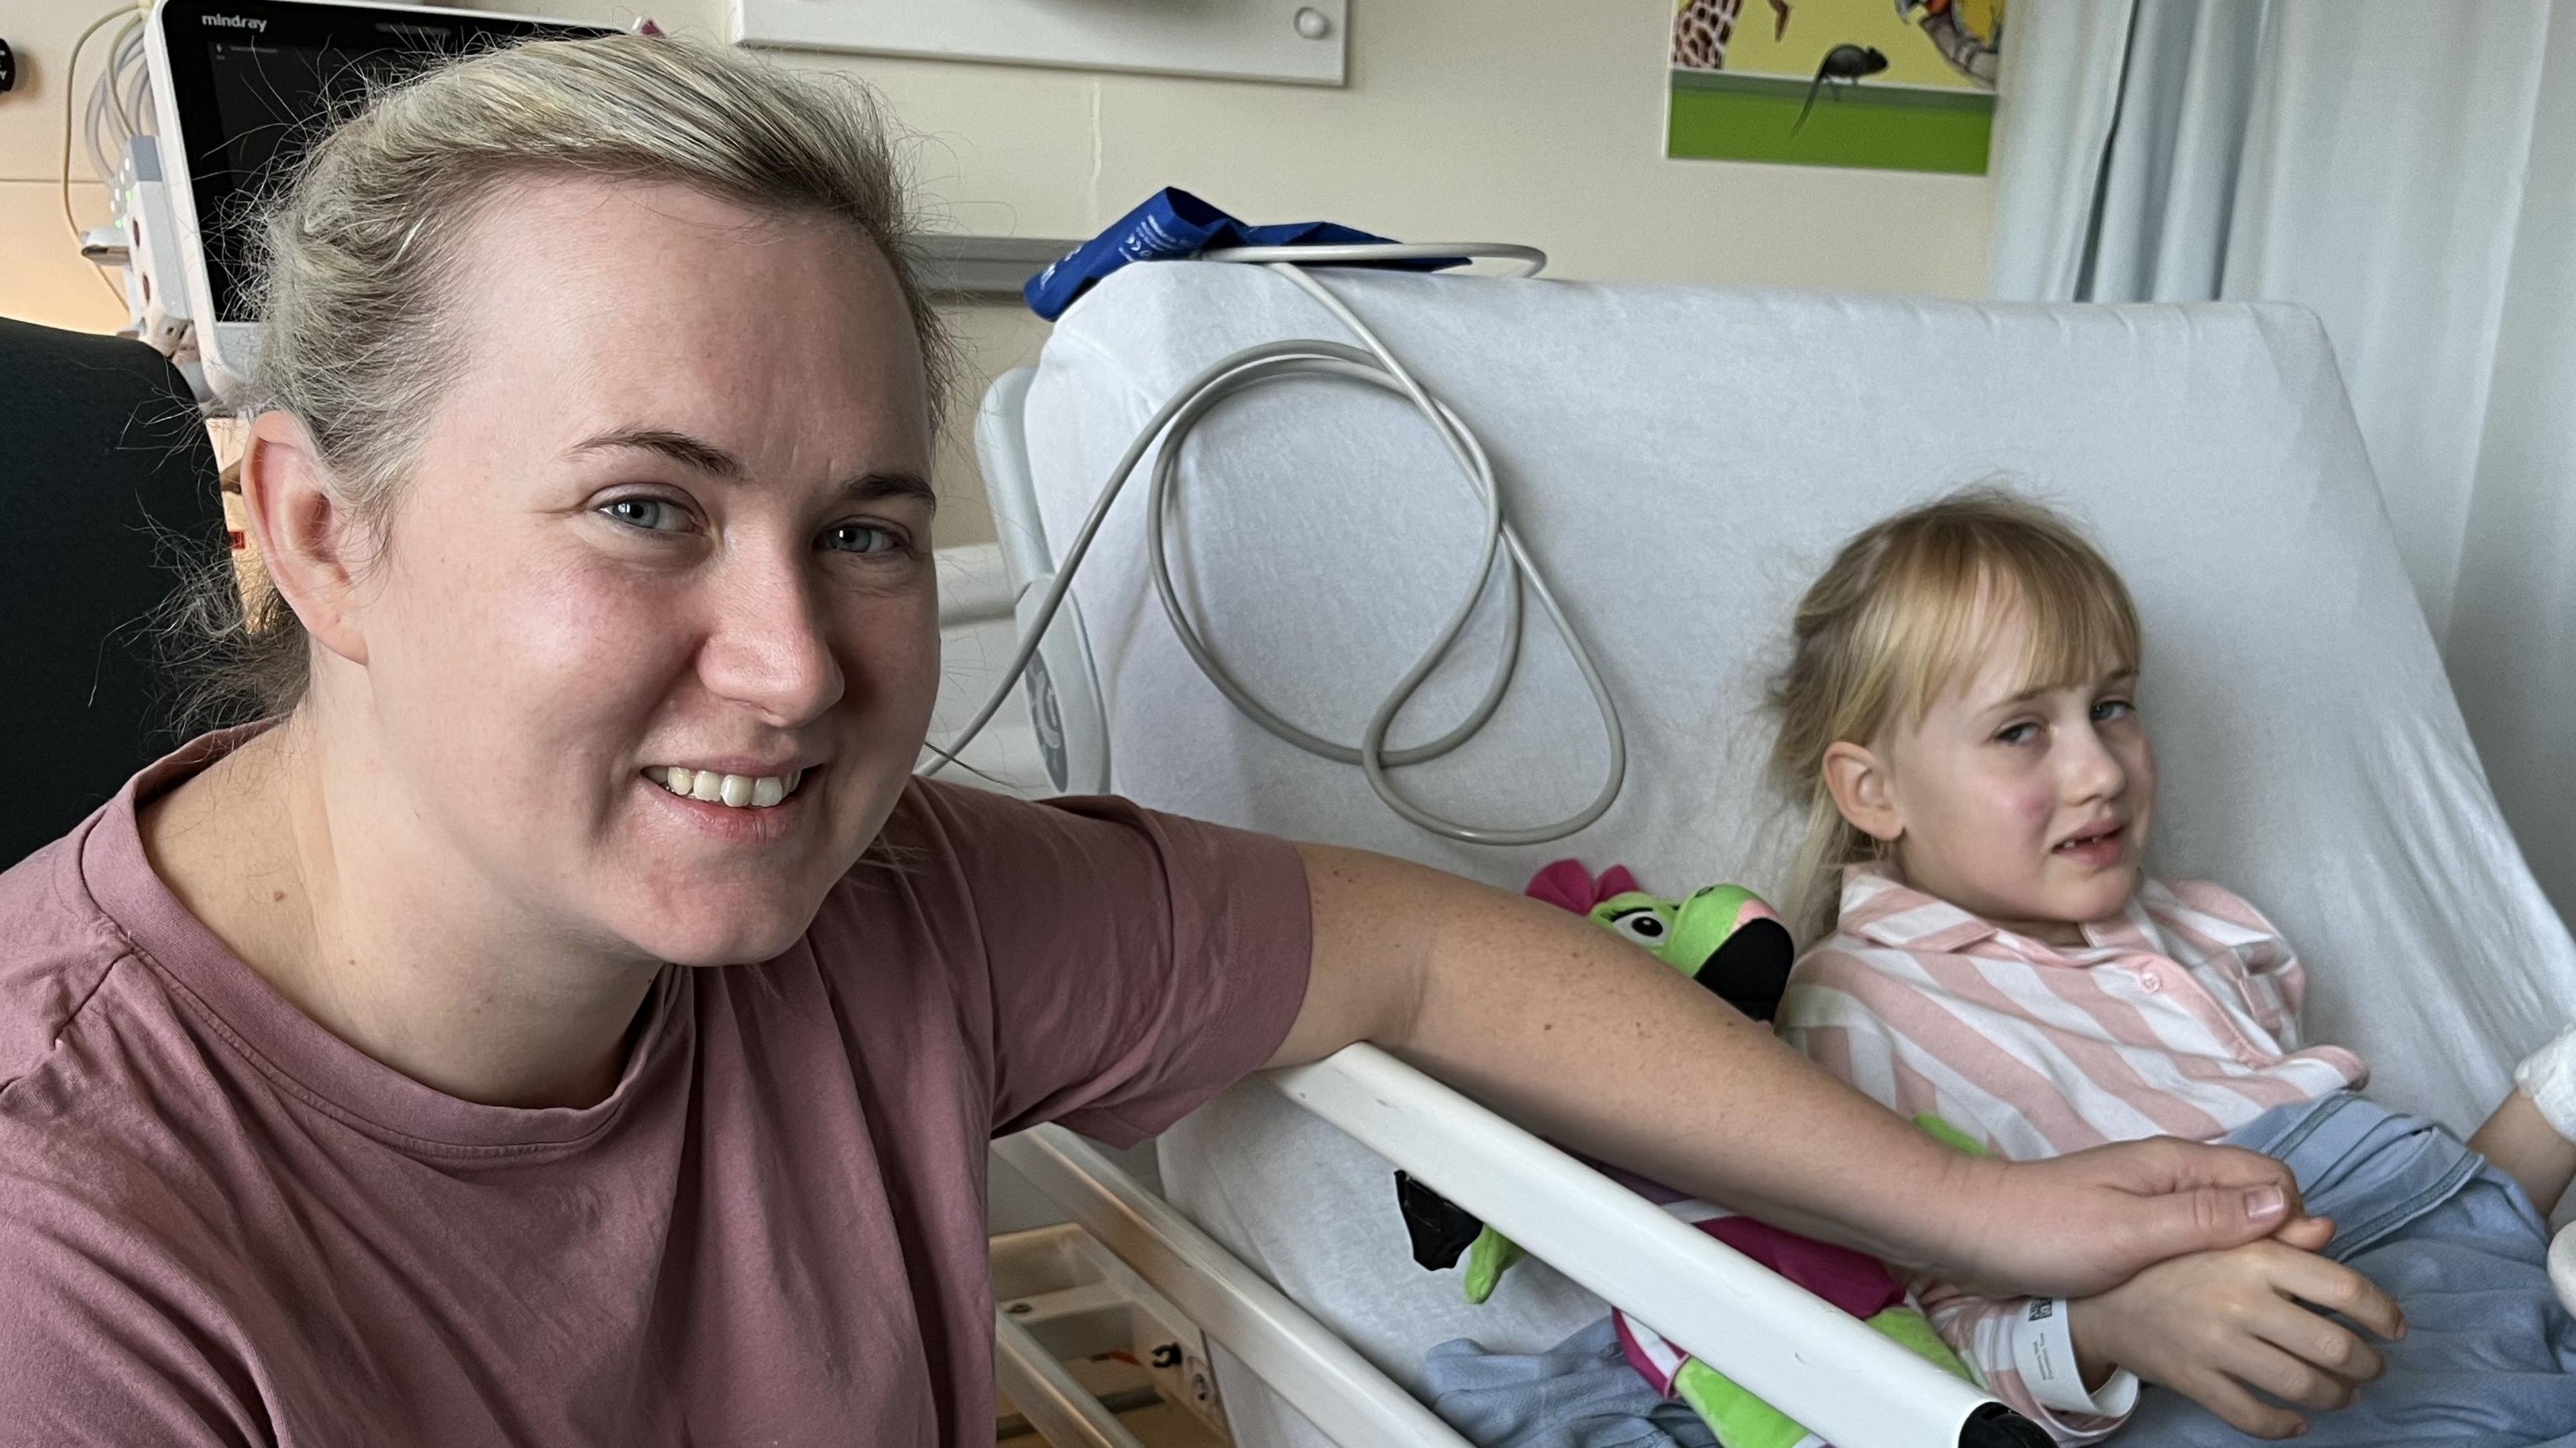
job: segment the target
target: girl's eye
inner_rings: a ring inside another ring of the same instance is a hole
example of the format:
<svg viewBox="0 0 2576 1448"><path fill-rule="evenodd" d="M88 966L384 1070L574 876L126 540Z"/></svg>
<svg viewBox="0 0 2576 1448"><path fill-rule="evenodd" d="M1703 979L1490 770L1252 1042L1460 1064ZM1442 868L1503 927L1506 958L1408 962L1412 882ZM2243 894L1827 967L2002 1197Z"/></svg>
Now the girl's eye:
<svg viewBox="0 0 2576 1448"><path fill-rule="evenodd" d="M2098 724L2135 715L2135 707L2133 703L2124 699L2106 699L2096 703L2092 710L2092 720Z"/></svg>
<svg viewBox="0 0 2576 1448"><path fill-rule="evenodd" d="M896 550L902 546L901 540L891 530L862 523L846 523L827 531L821 542L826 549L865 555L879 554Z"/></svg>
<svg viewBox="0 0 2576 1448"><path fill-rule="evenodd" d="M2006 726L1995 735L1995 741L2008 745L2017 745L2028 741L2036 736L2038 726L2027 721Z"/></svg>
<svg viewBox="0 0 2576 1448"><path fill-rule="evenodd" d="M663 532L677 531L686 524L685 514L678 506L665 500L643 497L616 500L604 505L598 511L620 522L646 531Z"/></svg>

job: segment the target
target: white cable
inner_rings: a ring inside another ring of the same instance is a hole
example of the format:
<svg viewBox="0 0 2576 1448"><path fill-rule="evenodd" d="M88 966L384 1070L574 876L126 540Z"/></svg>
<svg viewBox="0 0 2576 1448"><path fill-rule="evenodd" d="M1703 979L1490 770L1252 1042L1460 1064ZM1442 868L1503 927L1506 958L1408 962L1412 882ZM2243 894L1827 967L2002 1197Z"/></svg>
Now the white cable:
<svg viewBox="0 0 2576 1448"><path fill-rule="evenodd" d="M108 25L123 20L131 20L137 9L135 5L127 5L100 16L79 33L66 61L64 77L63 133L60 176L60 199L63 218L77 248L86 248L86 237L74 214L71 198L72 156L76 127L74 111L75 92L73 88L80 58L91 38ZM104 267L93 266L102 285L108 288L121 307L126 301L124 290L109 277Z"/></svg>
<svg viewBox="0 0 2576 1448"><path fill-rule="evenodd" d="M94 172L103 183L113 186L119 178L129 140L151 129L145 105L149 77L144 58L146 12L138 8L109 36L106 67L92 83L81 128Z"/></svg>
<svg viewBox="0 0 2576 1448"><path fill-rule="evenodd" d="M114 51L113 61L122 101L122 119L129 137L154 132L157 128L150 102L147 48L148 32L144 24L138 23L121 33L124 37Z"/></svg>
<svg viewBox="0 0 2576 1448"><path fill-rule="evenodd" d="M1428 393L1376 335L1332 292L1303 269L1306 264L1468 256L1519 262L1522 276L1534 275L1546 260L1535 248L1503 244L1430 243L1228 249L1204 257L1265 265L1317 300L1366 347L1305 338L1256 344L1208 366L1182 386L1144 426L1110 474L1062 562L998 687L924 775L939 773L991 721L1017 688L1111 507L1146 454L1161 443L1149 484L1146 537L1154 585L1176 635L1205 676L1245 715L1277 737L1311 754L1360 767L1374 792L1395 814L1434 834L1467 843L1500 846L1552 843L1589 826L1611 806L1624 784L1626 754L1622 721L1594 660L1504 514L1500 491L1480 442L1454 411ZM1483 515L1480 560L1460 601L1428 647L1374 710L1356 747L1323 739L1281 718L1231 674L1190 621L1171 574L1165 545L1183 438L1208 410L1237 392L1284 377L1321 375L1363 383L1405 396L1440 437L1477 496ZM1401 795L1388 770L1444 756L1476 735L1498 707L1514 673L1520 647L1524 586L1530 589L1583 676L1605 729L1609 758L1602 789L1584 809L1553 824L1516 828L1469 825L1435 814ZM1482 697L1458 726L1426 744L1390 751L1385 743L1396 718L1448 656L1493 578L1499 553L1503 559L1504 635L1496 669Z"/></svg>

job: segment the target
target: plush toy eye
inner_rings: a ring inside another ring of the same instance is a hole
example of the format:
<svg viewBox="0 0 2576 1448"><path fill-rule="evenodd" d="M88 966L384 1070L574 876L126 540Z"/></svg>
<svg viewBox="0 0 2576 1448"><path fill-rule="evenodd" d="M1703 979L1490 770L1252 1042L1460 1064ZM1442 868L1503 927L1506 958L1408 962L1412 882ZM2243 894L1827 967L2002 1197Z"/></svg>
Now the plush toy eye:
<svg viewBox="0 0 2576 1448"><path fill-rule="evenodd" d="M1668 936L1668 927L1658 914L1649 908L1641 907L1613 917L1608 923L1615 930L1636 942L1649 948L1659 947Z"/></svg>

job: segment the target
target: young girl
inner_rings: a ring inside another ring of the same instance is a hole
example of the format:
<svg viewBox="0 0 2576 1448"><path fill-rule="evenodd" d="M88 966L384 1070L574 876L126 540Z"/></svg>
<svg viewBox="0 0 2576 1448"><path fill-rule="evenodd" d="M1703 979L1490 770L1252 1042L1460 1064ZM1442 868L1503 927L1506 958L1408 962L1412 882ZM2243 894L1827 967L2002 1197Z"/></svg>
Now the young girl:
<svg viewBox="0 0 2576 1448"><path fill-rule="evenodd" d="M1784 1036L1827 1069L1908 1117L1930 1112L1997 1155L2024 1160L2160 1134L2264 1149L2294 1168L2311 1211L2343 1228L2329 1248L2324 1227L2166 1263L2107 1293L2078 1300L1986 1299L1933 1280L1915 1284L1934 1323L1991 1390L2067 1443L2091 1442L2137 1417L2130 1439L2199 1444L2302 1434L2330 1443L2576 1443L2576 1330L2547 1288L2542 1218L2576 1175L2576 1049L2566 1039L2523 1065L2517 1091L2468 1145L2354 1096L2368 1069L2352 1051L2299 1039L2303 972L2288 944L2258 910L2217 885L2152 880L2140 870L2154 807L2155 762L2139 698L2140 629L2126 587L2105 560L2048 510L1997 490L1974 490L1886 519L1849 542L1798 607L1792 662L1777 684L1776 775L1810 811L1789 908L1813 948L1798 963L1777 1017ZM2320 1309L2334 1309L2391 1341L2383 1353ZM2169 1388L2140 1402L2139 1379Z"/></svg>

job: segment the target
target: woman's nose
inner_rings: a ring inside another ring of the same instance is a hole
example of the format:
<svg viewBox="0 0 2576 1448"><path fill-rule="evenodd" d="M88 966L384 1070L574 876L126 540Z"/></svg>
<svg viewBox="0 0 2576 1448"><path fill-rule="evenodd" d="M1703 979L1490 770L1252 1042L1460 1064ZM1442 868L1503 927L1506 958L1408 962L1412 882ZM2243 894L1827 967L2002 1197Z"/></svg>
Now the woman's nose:
<svg viewBox="0 0 2576 1448"><path fill-rule="evenodd" d="M847 683L827 636L824 613L804 569L793 561L738 558L727 567L715 593L707 643L700 655L699 671L703 684L718 697L752 708L769 724L792 727L814 719L841 699Z"/></svg>

